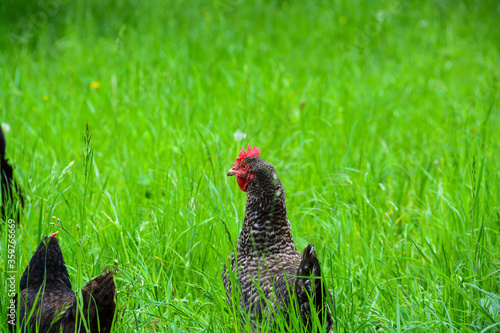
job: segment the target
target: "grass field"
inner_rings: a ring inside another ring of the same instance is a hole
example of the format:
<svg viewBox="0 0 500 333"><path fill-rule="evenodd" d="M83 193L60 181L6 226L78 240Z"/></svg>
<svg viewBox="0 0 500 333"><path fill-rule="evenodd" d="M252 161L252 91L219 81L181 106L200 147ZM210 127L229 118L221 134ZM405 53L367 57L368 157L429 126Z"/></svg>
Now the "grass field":
<svg viewBox="0 0 500 333"><path fill-rule="evenodd" d="M275 166L286 190L288 212L298 250L314 241L328 286L335 293L335 332L500 332L500 42L500 4L496 1L263 1L222 0L206 1L72 0L40 2L8 0L0 4L2 33L0 39L0 119L7 132L7 152L27 199L17 233L17 270L21 275L43 236L57 230L74 289L80 288L110 263L119 267L115 332L229 332L240 330L238 310L228 307L221 277L222 267L239 233L244 215L245 195L226 174L241 147L250 143L262 149L261 157ZM8 303L6 278L0 281L0 316L5 319ZM5 273L7 228L1 226L1 269ZM0 332L8 330L2 318Z"/></svg>

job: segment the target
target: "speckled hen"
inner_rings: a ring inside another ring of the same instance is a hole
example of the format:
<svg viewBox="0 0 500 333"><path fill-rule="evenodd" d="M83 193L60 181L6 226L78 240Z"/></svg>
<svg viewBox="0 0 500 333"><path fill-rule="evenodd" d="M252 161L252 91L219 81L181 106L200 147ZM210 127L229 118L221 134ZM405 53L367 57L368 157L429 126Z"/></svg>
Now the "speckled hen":
<svg viewBox="0 0 500 333"><path fill-rule="evenodd" d="M78 305L77 295L73 292L68 273L59 243L54 233L49 237L44 237L23 274L20 283L20 298L17 294L14 299L19 310L19 316L17 325L10 325L11 332L62 332L67 333L82 332L100 333L110 332L115 311L115 297L116 291L113 276L113 271L106 272L106 269L96 278L88 283L81 291L82 303ZM18 324L21 330L15 330Z"/></svg>
<svg viewBox="0 0 500 333"><path fill-rule="evenodd" d="M235 247L235 252L231 253L228 260L231 266L231 271L224 265L222 276L228 300L231 301L235 292L241 293L240 304L250 316L254 324L264 322L275 324L274 313L282 313L287 320L292 306L299 310L302 321L308 331L312 330L312 314L316 313L323 327L330 331L333 323L328 304L333 305L330 295L321 279L320 267L313 244L309 244L301 255L297 250L291 232L291 226L287 216L284 189L274 167L259 157L260 149L248 146L247 152L243 148L227 175L236 177L240 189L248 194L243 225ZM236 287L232 285L231 280L238 282Z"/></svg>

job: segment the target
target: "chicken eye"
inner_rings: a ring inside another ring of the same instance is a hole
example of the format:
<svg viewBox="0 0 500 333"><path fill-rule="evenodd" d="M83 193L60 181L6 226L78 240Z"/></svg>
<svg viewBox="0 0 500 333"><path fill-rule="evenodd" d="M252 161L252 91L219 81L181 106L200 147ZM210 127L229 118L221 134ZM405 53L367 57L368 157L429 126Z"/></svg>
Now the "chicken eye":
<svg viewBox="0 0 500 333"><path fill-rule="evenodd" d="M247 164L243 164L242 166L242 170L244 170L244 171L248 169L248 165Z"/></svg>

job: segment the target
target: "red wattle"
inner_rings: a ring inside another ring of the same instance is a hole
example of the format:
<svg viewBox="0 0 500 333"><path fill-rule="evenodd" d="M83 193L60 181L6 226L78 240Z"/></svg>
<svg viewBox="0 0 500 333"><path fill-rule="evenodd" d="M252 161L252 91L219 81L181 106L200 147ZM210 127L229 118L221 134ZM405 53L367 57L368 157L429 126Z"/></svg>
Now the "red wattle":
<svg viewBox="0 0 500 333"><path fill-rule="evenodd" d="M247 187L251 180L253 180L255 177L254 173L249 173L246 178L246 179L242 177L238 176L237 177L237 182L239 186L242 191L246 192Z"/></svg>
<svg viewBox="0 0 500 333"><path fill-rule="evenodd" d="M247 180L241 177L237 176L237 182L239 186L242 191L246 192L246 189L248 184Z"/></svg>

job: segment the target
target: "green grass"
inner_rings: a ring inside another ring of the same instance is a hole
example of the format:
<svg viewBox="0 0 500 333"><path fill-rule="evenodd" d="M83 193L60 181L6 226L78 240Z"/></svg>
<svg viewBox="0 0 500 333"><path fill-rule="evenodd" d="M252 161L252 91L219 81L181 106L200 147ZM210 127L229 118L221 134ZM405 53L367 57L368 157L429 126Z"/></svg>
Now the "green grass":
<svg viewBox="0 0 500 333"><path fill-rule="evenodd" d="M28 201L16 234L19 278L43 235L65 228L58 235L74 288L80 288L107 265L117 261L118 309L114 332L186 331L231 332L239 329L239 310L228 307L220 273L239 233L244 215L245 196L226 174L241 147L250 143L262 149L261 157L275 166L285 188L293 235L299 251L314 241L328 286L334 291L336 306L335 323L337 332L500 332L500 150L500 32L498 25L500 6L496 1L372 1L252 1L228 0L200 1L63 1L50 7L32 0L22 4L9 0L0 4L2 35L0 39L0 121L9 125L7 155L12 160ZM0 317L5 318L8 304L6 277L0 281ZM0 268L5 272L7 228L2 227ZM238 143L233 135L238 129L247 135ZM101 84L97 91L89 87L94 80ZM8 329L1 319L0 331Z"/></svg>

